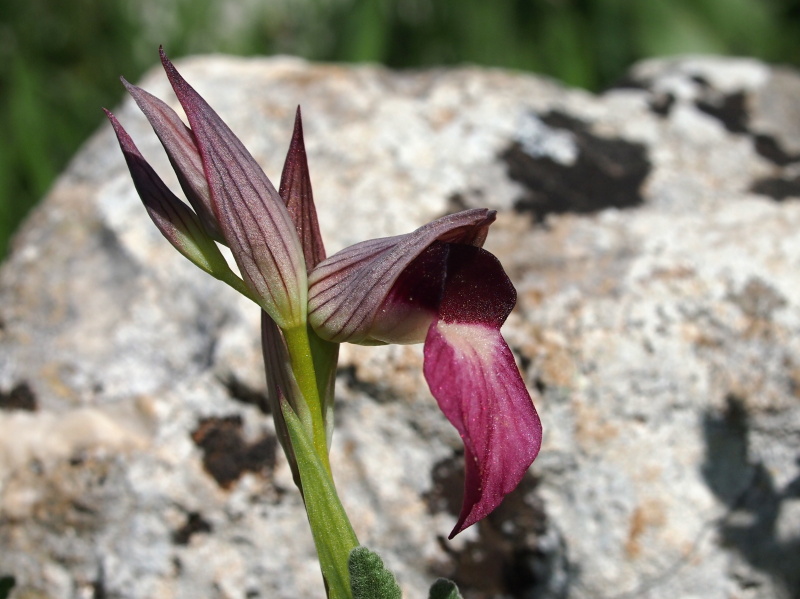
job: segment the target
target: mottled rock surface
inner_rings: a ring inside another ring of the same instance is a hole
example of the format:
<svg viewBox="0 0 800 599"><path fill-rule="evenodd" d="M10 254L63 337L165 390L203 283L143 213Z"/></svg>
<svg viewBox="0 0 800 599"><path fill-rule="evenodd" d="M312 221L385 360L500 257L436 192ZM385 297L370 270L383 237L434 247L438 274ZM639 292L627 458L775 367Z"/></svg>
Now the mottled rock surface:
<svg viewBox="0 0 800 599"><path fill-rule="evenodd" d="M523 484L491 518L448 543L461 495L461 444L433 402L421 376L421 347L343 348L338 383L333 463L341 493L362 542L381 552L410 599L426 597L428 584L440 574L458 580L467 599L782 598L800 597L800 277L800 76L748 60L696 58L640 63L618 87L596 97L535 76L472 68L396 73L372 67L317 65L296 60L205 57L180 62L184 74L236 130L274 181L279 176L296 105L302 104L316 201L329 252L363 239L408 231L435 217L463 207L488 206L501 211L486 246L502 259L519 292L519 303L504 329L542 416L546 432L542 452ZM0 570L17 578L13 599L324 597L302 506L265 409L256 308L186 262L162 240L139 204L109 127L91 138L20 233L0 273ZM127 99L117 114L159 171L168 174L168 163L143 118ZM171 99L165 77L155 71L142 86Z"/></svg>

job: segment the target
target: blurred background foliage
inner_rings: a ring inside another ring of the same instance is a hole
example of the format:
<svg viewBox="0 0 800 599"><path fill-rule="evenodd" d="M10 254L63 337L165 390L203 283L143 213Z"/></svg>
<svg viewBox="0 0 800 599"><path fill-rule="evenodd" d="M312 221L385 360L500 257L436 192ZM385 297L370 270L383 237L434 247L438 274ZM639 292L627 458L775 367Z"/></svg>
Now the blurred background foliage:
<svg viewBox="0 0 800 599"><path fill-rule="evenodd" d="M399 68L466 63L504 67L551 75L571 85L598 90L614 83L636 59L682 53L712 53L753 56L772 62L800 65L800 0L457 0L1 0L0 5L0 258L12 232L26 212L40 199L81 143L103 122L100 106L114 107L122 97L119 74L135 82L157 59L156 46L163 44L173 59L188 54L216 52L244 55L287 53L324 61L372 61Z"/></svg>

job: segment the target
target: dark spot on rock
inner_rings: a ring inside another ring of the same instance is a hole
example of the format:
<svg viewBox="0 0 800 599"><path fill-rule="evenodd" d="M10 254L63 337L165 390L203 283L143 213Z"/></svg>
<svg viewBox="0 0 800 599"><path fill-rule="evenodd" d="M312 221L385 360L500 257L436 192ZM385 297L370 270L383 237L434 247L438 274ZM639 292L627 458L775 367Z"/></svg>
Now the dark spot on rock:
<svg viewBox="0 0 800 599"><path fill-rule="evenodd" d="M741 309L744 314L751 318L755 318L767 320L771 318L773 312L785 306L787 302L785 298L778 292L764 281L757 277L751 277L740 291L729 295L730 299Z"/></svg>
<svg viewBox="0 0 800 599"><path fill-rule="evenodd" d="M199 422L197 429L191 435L193 440L203 451L203 463L206 470L217 482L222 487L227 489L246 471L265 474L271 474L275 467L276 455L276 439L272 436L265 436L252 443L247 443L242 436L242 421L240 416L236 415L222 418L215 417L203 419Z"/></svg>
<svg viewBox="0 0 800 599"><path fill-rule="evenodd" d="M370 382L359 379L356 368L352 366L337 368L337 379L339 380L351 390L362 393L379 403L388 403L398 400L397 395L390 385Z"/></svg>
<svg viewBox="0 0 800 599"><path fill-rule="evenodd" d="M446 213L458 212L469 209L476 208L486 207L487 203L485 190L477 187L472 187L460 192L454 193L449 196L447 202Z"/></svg>
<svg viewBox="0 0 800 599"><path fill-rule="evenodd" d="M530 357L524 353L523 349L517 346L513 346L509 349L511 349L513 353L518 359L519 364L521 372L525 373L531 367L532 361Z"/></svg>
<svg viewBox="0 0 800 599"><path fill-rule="evenodd" d="M431 575L452 579L457 583L465 599L488 599L498 597L537 597L560 598L567 596L569 576L565 575L569 568L563 538L548 522L543 501L536 491L539 481L529 474L491 515L477 524L479 539L467 543L458 551L443 536L438 539L449 560L431 567ZM433 473L433 488L426 496L428 507L432 512L445 511L456 517L460 510L463 491L463 455L455 455L436 464Z"/></svg>
<svg viewBox="0 0 800 599"><path fill-rule="evenodd" d="M768 196L778 201L782 201L788 198L795 198L800 197L800 177L796 176L791 176L787 177L769 177L756 180L751 187L750 190L754 193Z"/></svg>
<svg viewBox="0 0 800 599"><path fill-rule="evenodd" d="M80 499L73 499L71 502L71 507L77 514L87 516L92 516L96 514L97 510L95 506L88 504Z"/></svg>
<svg viewBox="0 0 800 599"><path fill-rule="evenodd" d="M662 94L659 94L650 99L649 106L652 112L660 116L664 117L668 116L675 103L675 96L670 93L666 93Z"/></svg>
<svg viewBox="0 0 800 599"><path fill-rule="evenodd" d="M590 133L586 124L565 114L552 112L541 117L541 122L555 132L570 133L577 152L574 161L563 163L546 154L537 154L526 149L525 140L515 142L500 155L507 165L509 177L526 188L526 192L514 205L520 212L531 212L540 223L549 213L591 213L607 208L625 208L637 206L643 202L641 187L650 170L650 166L645 146L620 139L603 138Z"/></svg>
<svg viewBox="0 0 800 599"><path fill-rule="evenodd" d="M547 389L546 383L539 377L534 378L534 385L536 389L540 395L544 395Z"/></svg>
<svg viewBox="0 0 800 599"><path fill-rule="evenodd" d="M701 87L706 89L710 89L712 87L709 81L704 77L695 73L694 75L691 75L690 80L697 84Z"/></svg>
<svg viewBox="0 0 800 599"><path fill-rule="evenodd" d="M779 166L785 166L794 162L800 161L800 155L795 154L791 154L785 151L778 141L774 137L763 134L755 134L753 138L754 147L757 153L768 160Z"/></svg>
<svg viewBox="0 0 800 599"><path fill-rule="evenodd" d="M266 391L262 389L256 389L248 385L233 374L230 374L220 380L224 386L225 386L231 398L246 404L258 407L263 414L271 414L271 410L268 401Z"/></svg>
<svg viewBox="0 0 800 599"><path fill-rule="evenodd" d="M749 116L747 104L747 97L744 92L739 91L728 95L720 94L706 94L705 97L696 101L697 108L703 112L719 120L729 132L736 133L748 133Z"/></svg>
<svg viewBox="0 0 800 599"><path fill-rule="evenodd" d="M432 473L433 487L425 496L429 513L446 512L455 517L459 516L463 494L464 475L463 468L463 451L459 451L453 457L439 461L434 466Z"/></svg>
<svg viewBox="0 0 800 599"><path fill-rule="evenodd" d="M38 407L35 394L27 382L17 383L8 393L0 391L0 409L9 410L13 410L36 411Z"/></svg>
<svg viewBox="0 0 800 599"><path fill-rule="evenodd" d="M784 501L800 497L800 474L782 488L777 487L770 470L760 462L752 459L748 452L749 420L745 399L729 394L723 413L708 412L704 418L703 427L706 449L701 471L711 490L728 508L728 514L719 521L719 538L722 545L739 554L742 559L784 588L787 597L800 597L800 569L796 568L800 560L800 532L793 535L778 534L777 525ZM754 581L748 580L745 585L752 585Z"/></svg>
<svg viewBox="0 0 800 599"><path fill-rule="evenodd" d="M212 525L202 517L201 513L195 512L190 512L187 516L186 521L183 526L172 533L172 542L178 545L187 545L192 536L197 533L211 533L213 529Z"/></svg>

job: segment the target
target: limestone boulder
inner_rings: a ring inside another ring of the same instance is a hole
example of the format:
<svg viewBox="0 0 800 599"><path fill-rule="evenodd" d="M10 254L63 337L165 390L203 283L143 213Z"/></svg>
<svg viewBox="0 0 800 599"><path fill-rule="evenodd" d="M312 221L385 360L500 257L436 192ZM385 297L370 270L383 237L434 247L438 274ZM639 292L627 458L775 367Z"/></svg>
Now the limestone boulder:
<svg viewBox="0 0 800 599"><path fill-rule="evenodd" d="M279 177L297 104L302 104L308 154L320 221L329 254L356 241L409 231L444 213L481 205L500 211L485 247L500 257L520 296L504 330L545 425L544 447L520 488L487 520L447 542L461 500L461 443L432 400L421 372L421 346L341 347L332 461L338 485L361 542L380 552L409 597L422 597L438 575L457 580L466 599L788 598L800 596L800 192L800 75L746 59L686 58L638 63L617 87L595 96L534 75L468 67L396 73L372 66L321 65L290 58L243 59L215 56L182 60L178 68L240 136L275 182ZM109 126L89 140L18 234L0 276L0 574L16 579L13 599L324 597L311 536L266 406L256 307L187 263L161 238L139 202ZM176 184L156 139L129 99L115 111L157 171ZM154 70L140 85L177 106L163 74Z"/></svg>

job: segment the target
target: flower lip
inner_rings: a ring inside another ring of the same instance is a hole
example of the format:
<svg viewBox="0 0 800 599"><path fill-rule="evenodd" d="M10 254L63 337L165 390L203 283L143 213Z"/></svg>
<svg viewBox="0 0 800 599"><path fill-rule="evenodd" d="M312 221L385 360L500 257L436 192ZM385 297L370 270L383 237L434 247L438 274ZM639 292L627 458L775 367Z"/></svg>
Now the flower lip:
<svg viewBox="0 0 800 599"><path fill-rule="evenodd" d="M540 450L542 426L511 352L499 330L516 303L515 289L496 257L480 247L495 216L494 211L469 211L445 217L404 236L374 240L348 248L321 263L310 276L310 323L321 336L337 341L347 341L364 344L424 342L424 370L426 381L444 414L461 435L465 448L465 481L463 507L451 537L491 513L518 484Z"/></svg>
<svg viewBox="0 0 800 599"><path fill-rule="evenodd" d="M432 393L444 414L458 431L464 443L465 480L462 510L449 539L491 513L502 501L505 496L516 488L540 450L542 438L541 422L518 370L512 353L496 327L479 324L453 324L440 321L431 326L425 342L424 355L424 374Z"/></svg>

